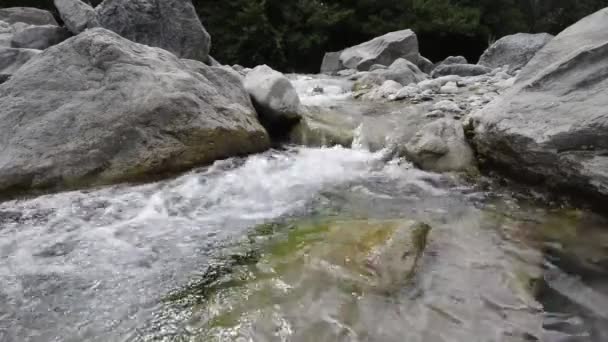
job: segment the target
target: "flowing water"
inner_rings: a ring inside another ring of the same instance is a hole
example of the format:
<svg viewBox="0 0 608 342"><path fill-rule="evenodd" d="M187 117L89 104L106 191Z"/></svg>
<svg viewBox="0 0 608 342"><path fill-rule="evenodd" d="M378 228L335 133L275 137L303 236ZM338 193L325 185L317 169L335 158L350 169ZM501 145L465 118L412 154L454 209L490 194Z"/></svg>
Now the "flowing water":
<svg viewBox="0 0 608 342"><path fill-rule="evenodd" d="M415 341L608 341L608 221L595 214L549 202L533 192L476 177L422 172L400 159L387 161L383 151L373 152L360 148L329 147L325 148L291 147L244 158L227 159L170 180L144 185L127 185L55 194L0 203L0 341ZM351 109L358 105L348 100L347 90L332 80L332 92L303 98L306 105L323 106L341 101ZM304 83L322 82L308 79L298 85L302 94L311 90Z"/></svg>

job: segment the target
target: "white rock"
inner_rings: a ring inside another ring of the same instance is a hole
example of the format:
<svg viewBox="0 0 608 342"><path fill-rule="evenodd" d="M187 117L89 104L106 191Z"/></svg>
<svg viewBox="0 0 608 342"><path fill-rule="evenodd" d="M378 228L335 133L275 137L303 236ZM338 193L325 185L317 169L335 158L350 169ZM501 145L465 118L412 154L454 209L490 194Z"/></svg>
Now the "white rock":
<svg viewBox="0 0 608 342"><path fill-rule="evenodd" d="M444 101L437 102L433 107L434 110L438 110L444 112L449 112L458 113L462 112L462 110L457 104L450 100L442 100Z"/></svg>
<svg viewBox="0 0 608 342"><path fill-rule="evenodd" d="M454 94L460 92L460 90L455 82L448 82L448 83L440 88L440 93L449 94Z"/></svg>

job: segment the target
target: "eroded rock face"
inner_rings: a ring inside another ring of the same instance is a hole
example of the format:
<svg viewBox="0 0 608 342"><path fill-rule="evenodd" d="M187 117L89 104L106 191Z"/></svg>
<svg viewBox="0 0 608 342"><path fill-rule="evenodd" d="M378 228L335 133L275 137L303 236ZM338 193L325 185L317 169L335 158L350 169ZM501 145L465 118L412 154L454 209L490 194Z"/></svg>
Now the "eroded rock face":
<svg viewBox="0 0 608 342"><path fill-rule="evenodd" d="M167 51L131 42L105 29L95 28L46 50L17 71L11 79L0 87L0 190L25 190L33 188L52 188L75 187L91 184L115 182L187 169L222 158L261 151L269 146L268 135L257 121L256 114L239 78L220 68L206 67L202 62L196 70Z"/></svg>
<svg viewBox="0 0 608 342"><path fill-rule="evenodd" d="M608 129L608 37L605 33L608 29L608 8L587 17L565 30L540 50L521 72L514 86L504 95L474 115L472 122L474 129L474 142L479 153L487 160L520 177L533 182L540 182L561 190L574 190L587 196L608 198Z"/></svg>
<svg viewBox="0 0 608 342"><path fill-rule="evenodd" d="M476 76L482 75L490 73L493 69L483 66L479 65L463 64L442 64L433 70L431 76L434 78L450 75L455 75L463 77L467 77Z"/></svg>
<svg viewBox="0 0 608 342"><path fill-rule="evenodd" d="M341 52L329 52L324 55L320 72L323 74L327 74L331 75L336 73L344 69L344 67L341 62L340 59Z"/></svg>
<svg viewBox="0 0 608 342"><path fill-rule="evenodd" d="M99 26L99 22L97 18L97 14L93 7L86 3L80 0L54 0L54 4L66 26L73 34L78 34L87 29L97 27Z"/></svg>
<svg viewBox="0 0 608 342"><path fill-rule="evenodd" d="M272 131L277 130L282 130L298 122L300 118L300 99L296 90L288 79L281 73L265 65L262 65L255 68L249 72L245 78L244 83L246 89L250 94L254 104L260 115L263 123L267 127ZM286 132L270 132L273 133L283 134Z"/></svg>
<svg viewBox="0 0 608 342"><path fill-rule="evenodd" d="M58 24L54 18L51 12L35 8L25 7L13 7L11 8L6 8L0 9L0 20L6 22L10 24L21 23L32 25L53 25L58 26Z"/></svg>
<svg viewBox="0 0 608 342"><path fill-rule="evenodd" d="M341 52L340 57L340 61L345 68L356 69L360 71L367 71L373 64L389 65L400 58L406 59L413 63L417 63L419 57L418 40L416 34L411 30L403 30L401 31L392 32L356 46L348 48Z"/></svg>
<svg viewBox="0 0 608 342"><path fill-rule="evenodd" d="M115 32L124 37L135 42L168 50L181 58L187 58L207 62L211 41L210 36L202 25L190 0L105 0L96 9L100 26Z"/></svg>
<svg viewBox="0 0 608 342"><path fill-rule="evenodd" d="M465 138L464 131L462 125L459 121L451 119L441 119L424 126L405 146L405 152L406 156L424 170L439 172L456 171L467 171L475 168L474 156L471 148Z"/></svg>
<svg viewBox="0 0 608 342"><path fill-rule="evenodd" d="M42 26L30 26L19 31L14 34L11 40L11 46L15 48L22 48L43 50L51 46L58 44L62 42L71 36L69 32L65 28L52 25L46 25Z"/></svg>
<svg viewBox="0 0 608 342"><path fill-rule="evenodd" d="M554 38L551 34L543 33L535 34L520 33L512 35L506 36L497 41L489 48L482 55L478 64L484 66L491 68L496 68L508 65L511 72L522 68L533 58L535 54Z"/></svg>
<svg viewBox="0 0 608 342"><path fill-rule="evenodd" d="M14 73L32 58L40 53L42 51L30 49L8 48L0 48L0 75L11 75Z"/></svg>

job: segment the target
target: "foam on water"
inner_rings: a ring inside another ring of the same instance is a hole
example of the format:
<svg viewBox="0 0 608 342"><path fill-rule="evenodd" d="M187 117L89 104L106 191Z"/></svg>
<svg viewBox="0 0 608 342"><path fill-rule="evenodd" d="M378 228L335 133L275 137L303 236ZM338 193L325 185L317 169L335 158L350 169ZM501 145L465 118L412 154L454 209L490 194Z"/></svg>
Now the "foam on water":
<svg viewBox="0 0 608 342"><path fill-rule="evenodd" d="M243 231L259 223L303 209L322 191L379 176L402 178L406 183L416 183L419 171L382 162L380 153L334 147L330 148L295 148L285 151L273 151L243 159L230 159L168 181L136 186L122 185L103 189L68 192L0 203L0 213L16 213L17 217L0 221L0 297L9 298L0 309L0 316L13 317L13 323L7 330L14 340L25 340L33 334L49 338L56 336L76 336L81 340L92 340L97 332L109 329L117 334L138 324L138 319L145 316L145 309L169 289L179 286L195 272L203 268L218 246L242 235ZM431 191L431 186L420 180Z"/></svg>

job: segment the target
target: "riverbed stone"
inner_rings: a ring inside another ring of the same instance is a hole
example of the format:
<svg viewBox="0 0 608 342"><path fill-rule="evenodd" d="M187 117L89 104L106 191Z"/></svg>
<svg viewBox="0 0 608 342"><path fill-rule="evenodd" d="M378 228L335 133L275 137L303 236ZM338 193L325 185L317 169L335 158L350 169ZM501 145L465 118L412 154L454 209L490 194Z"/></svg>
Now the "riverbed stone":
<svg viewBox="0 0 608 342"><path fill-rule="evenodd" d="M327 74L331 75L336 73L344 69L344 67L340 60L341 51L339 52L329 52L324 55L320 72L323 74Z"/></svg>
<svg viewBox="0 0 608 342"><path fill-rule="evenodd" d="M287 130L301 119L300 112L301 102L296 90L287 77L283 74L273 69L266 65L261 65L250 71L245 78L244 85L250 95L264 125L273 133L285 133L283 132L273 132L277 130Z"/></svg>
<svg viewBox="0 0 608 342"><path fill-rule="evenodd" d="M62 42L71 36L69 31L62 27L51 25L45 25L41 26L30 26L15 33L12 38L11 42L11 46L15 48L22 48L43 50L51 46L58 44Z"/></svg>
<svg viewBox="0 0 608 342"><path fill-rule="evenodd" d="M492 68L496 68L508 65L511 73L522 68L533 58L535 54L554 38L554 36L546 33L531 34L525 33L519 33L512 35L506 36L498 40L487 49L481 57L478 64L484 66Z"/></svg>
<svg viewBox="0 0 608 342"><path fill-rule="evenodd" d="M48 11L35 8L27 7L13 7L9 8L4 8L0 9L0 20L10 24L20 23L24 23L30 25L53 25L58 26L58 24L54 17L52 13Z"/></svg>
<svg viewBox="0 0 608 342"><path fill-rule="evenodd" d="M608 113L608 69L606 62L608 55L608 8L590 15L562 32L541 49L519 74L514 86L503 95L475 114L472 121L473 140L481 157L486 161L504 171L526 181L546 185L560 191L572 191L586 197L608 199L608 141L607 137ZM605 208L601 199L596 202Z"/></svg>
<svg viewBox="0 0 608 342"><path fill-rule="evenodd" d="M31 49L9 48L0 47L0 75L9 76L13 74L26 63L32 58L39 54L42 51Z"/></svg>
<svg viewBox="0 0 608 342"><path fill-rule="evenodd" d="M207 62L212 39L203 26L190 0L106 0L96 8L99 25L135 42L155 47L159 47L169 51L181 58L187 58Z"/></svg>
<svg viewBox="0 0 608 342"><path fill-rule="evenodd" d="M232 156L262 151L269 147L269 140L266 132L257 120L255 111L240 79L220 68L206 67L202 62L196 71L168 51L135 43L105 29L93 28L44 51L16 72L11 79L0 87L0 139L3 149L0 159L0 191L25 191L35 188L57 189L103 183L111 183L184 170Z"/></svg>
<svg viewBox="0 0 608 342"><path fill-rule="evenodd" d="M454 75L463 77L467 77L483 75L492 72L492 69L484 66L479 65L465 64L447 64L441 65L434 69L431 75L434 78L450 75Z"/></svg>
<svg viewBox="0 0 608 342"><path fill-rule="evenodd" d="M405 153L407 157L422 169L437 172L460 171L468 171L475 168L473 151L466 140L462 124L456 120L447 118L445 119L440 119L424 126L405 146Z"/></svg>
<svg viewBox="0 0 608 342"><path fill-rule="evenodd" d="M58 11L66 27L74 34L78 34L85 30L99 26L99 21L97 18L97 14L94 8L88 4L80 0L54 0L54 4Z"/></svg>
<svg viewBox="0 0 608 342"><path fill-rule="evenodd" d="M419 53L417 35L410 29L391 32L359 45L345 49L340 55L340 61L345 68L356 69L362 71L368 71L373 64L389 65L401 57L414 63L418 63Z"/></svg>

